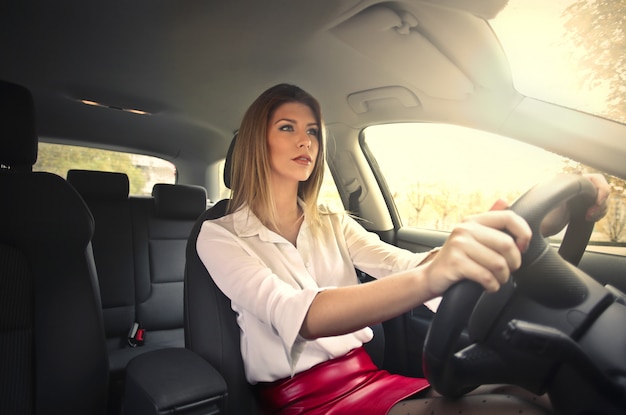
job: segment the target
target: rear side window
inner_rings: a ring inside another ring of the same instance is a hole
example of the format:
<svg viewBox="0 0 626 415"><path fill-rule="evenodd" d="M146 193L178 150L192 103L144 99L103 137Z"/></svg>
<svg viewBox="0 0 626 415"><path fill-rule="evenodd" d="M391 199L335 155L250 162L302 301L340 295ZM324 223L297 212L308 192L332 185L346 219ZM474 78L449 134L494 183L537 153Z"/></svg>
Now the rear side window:
<svg viewBox="0 0 626 415"><path fill-rule="evenodd" d="M62 177L67 177L67 172L71 169L93 170L125 173L129 176L130 196L151 195L152 188L155 183L167 183L174 184L176 180L176 169L173 164L165 160L150 156L92 148L40 142L38 152L37 162L33 167L33 171L44 171L54 173Z"/></svg>

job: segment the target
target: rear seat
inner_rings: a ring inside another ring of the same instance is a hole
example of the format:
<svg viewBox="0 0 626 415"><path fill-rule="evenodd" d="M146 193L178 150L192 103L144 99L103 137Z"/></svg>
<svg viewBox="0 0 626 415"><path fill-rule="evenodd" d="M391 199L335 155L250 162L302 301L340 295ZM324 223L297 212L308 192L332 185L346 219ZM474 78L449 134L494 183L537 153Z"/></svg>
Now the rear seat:
<svg viewBox="0 0 626 415"><path fill-rule="evenodd" d="M70 170L66 178L79 192L92 212L95 222L95 230L92 244L99 280L110 365L112 398L122 389L126 364L134 357L147 351L169 347L184 347L183 289L184 285L185 249L189 234L197 217L206 210L206 190L199 186L160 184L155 185L151 197L129 197L129 178L122 173L81 170ZM132 348L127 337L134 323L138 323L141 329L145 330L143 344Z"/></svg>
<svg viewBox="0 0 626 415"><path fill-rule="evenodd" d="M185 251L188 238L195 221L206 209L206 192L203 187L186 185L156 184L153 189L151 198L131 198L133 210L133 233L136 239L135 250L136 320L146 332L144 347L184 347L183 289L184 285Z"/></svg>

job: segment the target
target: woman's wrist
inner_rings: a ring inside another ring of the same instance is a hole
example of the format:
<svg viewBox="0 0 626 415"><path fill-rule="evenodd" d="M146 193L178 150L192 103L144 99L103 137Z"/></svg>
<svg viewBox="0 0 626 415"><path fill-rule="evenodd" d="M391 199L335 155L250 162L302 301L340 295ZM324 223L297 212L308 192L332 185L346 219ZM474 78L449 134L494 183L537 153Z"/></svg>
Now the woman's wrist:
<svg viewBox="0 0 626 415"><path fill-rule="evenodd" d="M436 291L431 283L431 277L429 273L431 269L431 260L436 256L436 252L433 252L430 258L425 259L414 271L412 274L413 280L414 293L420 304L442 295Z"/></svg>

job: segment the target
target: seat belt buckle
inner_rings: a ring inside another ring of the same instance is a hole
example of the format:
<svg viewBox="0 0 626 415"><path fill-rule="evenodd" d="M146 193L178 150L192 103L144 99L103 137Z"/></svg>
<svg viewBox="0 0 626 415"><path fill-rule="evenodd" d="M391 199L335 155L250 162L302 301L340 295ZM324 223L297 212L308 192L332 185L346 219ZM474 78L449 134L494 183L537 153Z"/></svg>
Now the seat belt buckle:
<svg viewBox="0 0 626 415"><path fill-rule="evenodd" d="M143 346L145 339L145 329L141 328L139 322L134 322L129 332L128 337L128 344L132 347Z"/></svg>

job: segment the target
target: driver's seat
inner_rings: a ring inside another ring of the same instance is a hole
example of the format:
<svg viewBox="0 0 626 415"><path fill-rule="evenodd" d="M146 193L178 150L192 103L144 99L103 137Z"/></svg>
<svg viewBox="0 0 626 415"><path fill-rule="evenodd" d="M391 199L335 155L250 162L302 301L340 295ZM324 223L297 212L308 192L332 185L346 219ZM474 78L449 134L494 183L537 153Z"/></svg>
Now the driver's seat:
<svg viewBox="0 0 626 415"><path fill-rule="evenodd" d="M186 262L184 292L185 347L197 353L219 371L227 384L226 415L248 414L253 415L258 414L254 395L245 377L243 363L240 351L240 335L235 313L231 307L231 302L217 287L197 254L196 241L203 222L207 220L219 218L225 214L228 200L224 199L201 215L192 229L186 250Z"/></svg>
<svg viewBox="0 0 626 415"><path fill-rule="evenodd" d="M197 219L188 239L186 250L186 262L184 282L184 317L185 347L192 350L211 364L223 377L227 385L227 397L225 407L226 414L236 415L243 414L255 415L259 413L253 393L245 377L244 368L240 348L240 335L235 313L232 309L230 301L215 284L198 255L196 248L197 237L204 221L218 218L226 214L228 199L223 199L207 210ZM236 134L229 147L224 168L224 184L230 189L230 163Z"/></svg>

